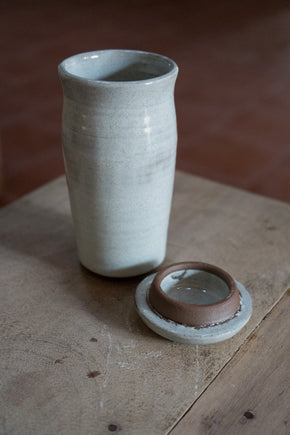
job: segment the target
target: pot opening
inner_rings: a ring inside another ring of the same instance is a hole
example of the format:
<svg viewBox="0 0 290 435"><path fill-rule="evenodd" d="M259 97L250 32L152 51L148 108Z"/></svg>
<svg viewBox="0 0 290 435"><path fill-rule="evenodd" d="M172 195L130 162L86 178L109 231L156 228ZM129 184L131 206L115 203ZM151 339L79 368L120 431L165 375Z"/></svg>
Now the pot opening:
<svg viewBox="0 0 290 435"><path fill-rule="evenodd" d="M191 269L187 269L169 273L161 282L161 289L171 298L184 303L200 305L209 305L220 301L226 298L229 294L230 290L226 282L218 276L212 273L206 271Z"/></svg>
<svg viewBox="0 0 290 435"><path fill-rule="evenodd" d="M168 58L157 54L143 52L124 50L106 50L80 54L71 57L63 61L61 65L64 71L80 78L90 80L110 82L123 82L149 80L165 75L177 68L176 64Z"/></svg>

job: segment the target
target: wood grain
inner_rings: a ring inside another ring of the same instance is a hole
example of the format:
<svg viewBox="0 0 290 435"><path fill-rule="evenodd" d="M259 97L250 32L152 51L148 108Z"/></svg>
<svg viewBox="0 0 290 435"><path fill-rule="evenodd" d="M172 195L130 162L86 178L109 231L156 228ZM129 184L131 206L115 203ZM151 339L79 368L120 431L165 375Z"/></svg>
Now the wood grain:
<svg viewBox="0 0 290 435"><path fill-rule="evenodd" d="M279 303L249 338L249 339L217 378L209 387L170 434L173 435L183 435L188 434L205 435L234 434L260 435L273 434L286 435L290 433L290 369L289 365L290 345L289 337L290 323L289 311L290 307L290 288Z"/></svg>
<svg viewBox="0 0 290 435"><path fill-rule="evenodd" d="M120 430L126 434L162 434L168 432L186 412L238 350L245 340L282 296L289 282L290 226L289 218L290 206L181 173L177 173L169 234L168 253L166 263L187 260L205 261L222 267L245 285L253 298L253 315L247 326L236 336L226 342L208 346L187 346L169 342L150 331L137 316L134 304L134 291L141 277L130 279L106 279L88 272L80 266L77 257L64 177L55 181L1 210L0 216L1 254L0 272L1 280L1 403L3 432L9 434L102 434Z"/></svg>

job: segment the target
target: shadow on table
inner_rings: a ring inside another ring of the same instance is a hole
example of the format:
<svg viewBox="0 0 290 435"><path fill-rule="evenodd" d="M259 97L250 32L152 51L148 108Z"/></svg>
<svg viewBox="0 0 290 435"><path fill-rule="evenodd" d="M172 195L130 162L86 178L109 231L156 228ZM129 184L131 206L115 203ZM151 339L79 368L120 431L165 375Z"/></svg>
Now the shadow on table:
<svg viewBox="0 0 290 435"><path fill-rule="evenodd" d="M145 275L132 278L108 278L92 273L79 263L70 213L39 205L26 197L4 209L2 215L9 224L6 228L2 228L1 244L4 249L4 256L9 258L9 267L13 263L16 269L25 263L25 274L35 275L37 269L41 275L43 284L47 292L51 291L51 298L55 297L55 292L68 293L74 296L78 304L88 312L106 324L132 332L156 336L141 321L136 313L134 298L136 287Z"/></svg>

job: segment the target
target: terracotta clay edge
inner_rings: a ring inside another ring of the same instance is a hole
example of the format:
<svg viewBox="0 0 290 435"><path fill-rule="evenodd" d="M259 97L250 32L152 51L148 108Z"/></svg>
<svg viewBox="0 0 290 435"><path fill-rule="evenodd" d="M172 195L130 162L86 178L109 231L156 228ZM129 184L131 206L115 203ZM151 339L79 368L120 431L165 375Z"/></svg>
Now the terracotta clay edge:
<svg viewBox="0 0 290 435"><path fill-rule="evenodd" d="M165 318L187 326L193 326L199 328L213 325L224 322L234 317L240 308L240 295L236 284L233 278L225 271L217 266L201 262L181 262L170 265L157 273L150 287L148 297L148 301L151 307L160 315ZM200 305L187 303L179 301L170 297L162 290L161 283L166 276L174 272L187 269L201 270L215 275L222 279L227 285L229 289L229 294L223 299L214 303L206 305Z"/></svg>

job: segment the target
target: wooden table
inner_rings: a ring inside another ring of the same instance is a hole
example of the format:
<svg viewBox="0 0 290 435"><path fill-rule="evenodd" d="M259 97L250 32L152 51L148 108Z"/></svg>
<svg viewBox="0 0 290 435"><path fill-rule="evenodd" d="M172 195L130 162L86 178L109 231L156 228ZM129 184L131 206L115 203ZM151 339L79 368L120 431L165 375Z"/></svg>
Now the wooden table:
<svg viewBox="0 0 290 435"><path fill-rule="evenodd" d="M290 434L289 409L289 316L290 240L290 206L286 204L177 172L170 228L166 264L184 260L200 260L215 264L227 270L249 290L253 301L253 314L249 323L238 335L222 343L205 346L190 346L173 343L154 334L139 319L134 307L134 291L140 279L106 279L86 271L78 264L65 181L62 177L3 209L0 214L1 248L1 434L59 434L78 435L115 433L119 431L123 434Z"/></svg>

